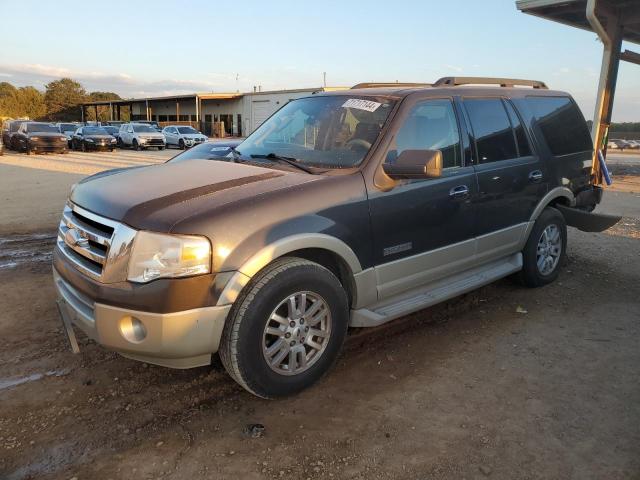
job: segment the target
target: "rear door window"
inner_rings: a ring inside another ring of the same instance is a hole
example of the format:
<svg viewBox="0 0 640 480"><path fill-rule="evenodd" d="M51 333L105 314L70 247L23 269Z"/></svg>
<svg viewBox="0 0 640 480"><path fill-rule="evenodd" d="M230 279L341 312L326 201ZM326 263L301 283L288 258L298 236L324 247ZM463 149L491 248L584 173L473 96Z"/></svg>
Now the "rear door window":
<svg viewBox="0 0 640 480"><path fill-rule="evenodd" d="M538 126L553 156L559 156L588 151L592 150L592 140L583 116L576 104L568 97L528 96L526 102L536 118Z"/></svg>
<svg viewBox="0 0 640 480"><path fill-rule="evenodd" d="M514 130L514 134L516 138L516 142L518 147L518 152L519 156L531 156L531 150L527 136L521 121L516 112L514 108L509 101L505 101L504 103L508 113Z"/></svg>
<svg viewBox="0 0 640 480"><path fill-rule="evenodd" d="M465 99L464 104L469 117L476 142L479 163L487 163L515 158L518 156L515 139L511 124L501 98L478 98L476 99Z"/></svg>

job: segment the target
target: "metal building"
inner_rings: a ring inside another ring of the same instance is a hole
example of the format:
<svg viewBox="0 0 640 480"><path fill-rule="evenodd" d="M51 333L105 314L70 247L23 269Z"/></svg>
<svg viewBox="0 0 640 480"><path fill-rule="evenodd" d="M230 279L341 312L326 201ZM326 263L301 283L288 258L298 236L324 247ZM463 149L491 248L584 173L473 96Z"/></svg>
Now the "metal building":
<svg viewBox="0 0 640 480"><path fill-rule="evenodd" d="M254 130L272 114L290 100L310 95L316 92L341 89L339 87L312 88L270 91L257 91L246 93L197 93L185 95L131 99L112 101L97 101L84 103L81 107L83 121L87 117L86 112L93 107L97 115L99 107L108 109L110 120L117 121L122 119L124 111L129 112L130 120L141 120L156 121L162 126L168 124L189 124L208 135L212 135L214 124L220 122L224 124L225 135L234 136L246 136Z"/></svg>

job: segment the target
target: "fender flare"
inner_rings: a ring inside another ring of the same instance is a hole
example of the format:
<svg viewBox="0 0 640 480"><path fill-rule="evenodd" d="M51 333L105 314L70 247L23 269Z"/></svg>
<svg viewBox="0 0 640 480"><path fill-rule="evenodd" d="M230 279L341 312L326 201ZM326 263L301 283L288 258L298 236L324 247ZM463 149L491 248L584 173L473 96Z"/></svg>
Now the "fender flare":
<svg viewBox="0 0 640 480"><path fill-rule="evenodd" d="M528 240L530 234L536 221L546 207L554 200L561 197L566 198L571 206L575 205L575 197L572 191L566 187L556 187L551 190L539 201L530 218L521 241L520 249L522 249Z"/></svg>
<svg viewBox="0 0 640 480"><path fill-rule="evenodd" d="M305 233L284 237L262 248L247 260L234 274L222 291L216 305L225 305L232 304L252 277L274 260L296 250L315 248L330 251L342 259L349 269L352 276L362 272L362 267L357 257L351 248L343 241L330 235L317 233Z"/></svg>

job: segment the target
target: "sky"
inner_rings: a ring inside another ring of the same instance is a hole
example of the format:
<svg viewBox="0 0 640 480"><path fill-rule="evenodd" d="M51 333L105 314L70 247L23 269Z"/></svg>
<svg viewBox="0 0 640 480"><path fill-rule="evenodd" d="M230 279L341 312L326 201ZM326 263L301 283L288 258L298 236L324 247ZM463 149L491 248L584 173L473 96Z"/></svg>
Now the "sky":
<svg viewBox="0 0 640 480"><path fill-rule="evenodd" d="M322 2L279 0L210 1L198 0L109 0L68 3L40 0L0 0L2 23L3 46L0 50L0 79L18 86L33 85L42 89L47 82L67 75L81 82L88 91L113 91L126 98L200 92L250 91L259 84L263 90L321 87L325 71L328 86L349 86L366 81L432 82L445 75L529 78L545 81L551 88L571 92L587 117L592 119L603 47L595 34L523 14L515 8L515 0L398 0L384 2L373 0L326 0ZM621 62L613 116L613 121L640 121L640 66ZM623 48L639 51L639 45L624 44Z"/></svg>

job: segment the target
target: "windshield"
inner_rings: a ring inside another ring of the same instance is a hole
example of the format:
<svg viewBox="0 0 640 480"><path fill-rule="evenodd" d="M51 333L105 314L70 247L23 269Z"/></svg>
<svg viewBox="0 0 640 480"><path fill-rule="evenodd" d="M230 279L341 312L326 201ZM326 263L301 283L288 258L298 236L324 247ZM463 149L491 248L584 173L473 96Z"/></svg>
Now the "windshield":
<svg viewBox="0 0 640 480"><path fill-rule="evenodd" d="M85 127L83 131L85 135L109 135L109 134L104 128L98 127Z"/></svg>
<svg viewBox="0 0 640 480"><path fill-rule="evenodd" d="M74 124L60 124L60 130L64 132L69 131L75 131L78 127Z"/></svg>
<svg viewBox="0 0 640 480"><path fill-rule="evenodd" d="M27 132L30 133L40 132L44 133L46 132L59 133L58 129L54 125L41 123L31 123L27 125Z"/></svg>
<svg viewBox="0 0 640 480"><path fill-rule="evenodd" d="M152 127L148 125L134 125L133 128L134 131L144 133L144 132L149 133L155 133L158 131Z"/></svg>
<svg viewBox="0 0 640 480"><path fill-rule="evenodd" d="M258 158L271 154L283 157L290 157L306 165L334 168L348 168L357 166L363 159L377 138L395 102L385 98L369 97L365 99L339 95L311 97L291 101L272 116L243 142L238 149L243 158Z"/></svg>
<svg viewBox="0 0 640 480"><path fill-rule="evenodd" d="M182 134L198 134L199 132L193 128L191 127L178 127L178 132Z"/></svg>
<svg viewBox="0 0 640 480"><path fill-rule="evenodd" d="M104 127L103 127L109 134L113 134L117 132L118 132L119 129L116 127L110 126L106 126Z"/></svg>

